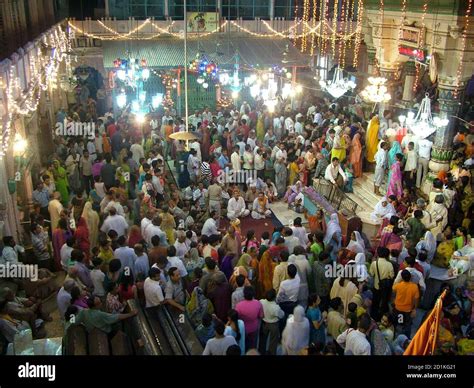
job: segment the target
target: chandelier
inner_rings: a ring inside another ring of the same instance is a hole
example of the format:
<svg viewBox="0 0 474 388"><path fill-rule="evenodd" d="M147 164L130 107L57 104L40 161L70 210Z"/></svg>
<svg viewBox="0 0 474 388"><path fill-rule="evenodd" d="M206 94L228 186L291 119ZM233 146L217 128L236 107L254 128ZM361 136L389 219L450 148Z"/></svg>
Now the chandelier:
<svg viewBox="0 0 474 388"><path fill-rule="evenodd" d="M391 98L390 94L386 91L388 90L385 84L387 80L382 77L369 77L368 80L369 84L361 93L361 97L365 100L372 103L377 103L388 102Z"/></svg>
<svg viewBox="0 0 474 388"><path fill-rule="evenodd" d="M197 83L201 85L206 90L209 86L209 82L214 81L218 78L218 67L216 62L208 58L204 55L198 53L195 59L191 61L188 67L189 71L194 73L198 78L196 79Z"/></svg>
<svg viewBox="0 0 474 388"><path fill-rule="evenodd" d="M322 89L331 95L336 99L337 99L346 93L347 91L352 90L356 87L355 83L347 78L344 78L343 71L341 67L337 66L334 72L332 80L321 80L320 85Z"/></svg>
<svg viewBox="0 0 474 388"><path fill-rule="evenodd" d="M446 126L449 122L448 118L432 117L431 112L431 101L428 94L426 94L422 101L419 108L418 112L416 115L412 112L408 113L406 118L407 126L414 134L422 139L426 138L436 131L439 128Z"/></svg>
<svg viewBox="0 0 474 388"><path fill-rule="evenodd" d="M133 89L137 89L140 83L147 81L150 76L150 71L147 67L146 59L139 60L134 58L124 59L117 58L114 62L114 67L117 69L115 75L118 82L122 86L127 86Z"/></svg>

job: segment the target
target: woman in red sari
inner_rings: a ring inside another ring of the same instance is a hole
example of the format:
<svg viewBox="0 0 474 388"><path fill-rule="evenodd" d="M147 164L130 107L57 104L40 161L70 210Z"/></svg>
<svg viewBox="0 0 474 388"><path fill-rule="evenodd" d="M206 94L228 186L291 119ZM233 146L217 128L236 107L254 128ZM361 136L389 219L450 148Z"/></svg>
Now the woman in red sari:
<svg viewBox="0 0 474 388"><path fill-rule="evenodd" d="M141 234L141 230L139 226L135 225L133 225L130 230L129 236L128 239L128 246L133 249L135 245L140 243L143 239L142 235Z"/></svg>
<svg viewBox="0 0 474 388"><path fill-rule="evenodd" d="M85 219L81 216L77 224L76 230L74 236L76 240L76 244L79 249L84 252L85 257L86 261L86 264L89 264L90 254L90 248L89 233Z"/></svg>
<svg viewBox="0 0 474 388"><path fill-rule="evenodd" d="M214 178L218 177L221 170L219 163L214 155L211 155L209 161L212 177Z"/></svg>
<svg viewBox="0 0 474 388"><path fill-rule="evenodd" d="M67 220L62 218L58 222L58 227L53 231L52 236L52 241L54 258L56 269L58 270L62 269L60 252L61 248L66 242L69 238L73 236L72 232L69 230Z"/></svg>
<svg viewBox="0 0 474 388"><path fill-rule="evenodd" d="M358 178L362 176L362 146L360 141L361 137L360 133L357 132L354 136L351 143L350 150L349 161L352 165L353 168L354 178Z"/></svg>

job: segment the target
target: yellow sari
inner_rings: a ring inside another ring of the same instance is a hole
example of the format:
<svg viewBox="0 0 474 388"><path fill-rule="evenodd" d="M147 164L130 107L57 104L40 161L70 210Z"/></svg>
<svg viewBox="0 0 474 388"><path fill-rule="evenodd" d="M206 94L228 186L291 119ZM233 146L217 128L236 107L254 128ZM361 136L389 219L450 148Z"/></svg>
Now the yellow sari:
<svg viewBox="0 0 474 388"><path fill-rule="evenodd" d="M368 128L366 145L367 149L367 158L368 162L372 163L376 162L374 158L377 151L378 144L379 120L377 116L374 116L370 121Z"/></svg>

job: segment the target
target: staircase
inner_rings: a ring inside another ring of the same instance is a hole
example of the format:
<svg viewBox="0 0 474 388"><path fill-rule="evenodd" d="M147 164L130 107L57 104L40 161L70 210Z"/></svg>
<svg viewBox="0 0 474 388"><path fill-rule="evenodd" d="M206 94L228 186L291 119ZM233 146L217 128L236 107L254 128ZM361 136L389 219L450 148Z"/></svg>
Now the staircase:
<svg viewBox="0 0 474 388"><path fill-rule="evenodd" d="M347 196L358 204L356 215L361 218L365 228L367 228L366 234L371 237L373 228L377 228L370 216L374 209L375 205L379 202L382 197L374 194L374 172L364 172L362 177L355 179L353 185L354 193L347 193ZM385 188L381 186L380 190L383 195L385 192Z"/></svg>

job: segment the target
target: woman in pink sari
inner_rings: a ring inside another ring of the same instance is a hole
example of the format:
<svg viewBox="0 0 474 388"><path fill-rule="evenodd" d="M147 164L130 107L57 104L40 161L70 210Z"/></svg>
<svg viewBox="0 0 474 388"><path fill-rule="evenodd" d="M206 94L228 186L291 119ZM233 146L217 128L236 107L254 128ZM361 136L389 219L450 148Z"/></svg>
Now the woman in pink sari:
<svg viewBox="0 0 474 388"><path fill-rule="evenodd" d="M361 154L362 154L361 135L357 132L354 136L352 140L350 150L349 161L352 165L354 174L354 178L358 178L362 176L362 159Z"/></svg>
<svg viewBox="0 0 474 388"><path fill-rule="evenodd" d="M89 233L86 221L83 217L80 217L79 221L78 221L74 237L76 238L76 244L78 248L83 252L85 256L86 264L89 264L90 254L90 248Z"/></svg>
<svg viewBox="0 0 474 388"><path fill-rule="evenodd" d="M390 223L382 230L380 242L380 247L384 247L390 250L396 250L401 251L403 247L403 241L399 235L404 231L398 227L398 224L400 219L396 216L392 216L390 219Z"/></svg>
<svg viewBox="0 0 474 388"><path fill-rule="evenodd" d="M67 220L63 218L59 219L57 228L53 231L52 236L52 242L54 258L56 269L58 270L62 269L61 262L60 252L61 248L66 242L69 238L73 236L72 232L68 228Z"/></svg>
<svg viewBox="0 0 474 388"><path fill-rule="evenodd" d="M391 174L388 186L387 192L387 196L394 195L398 198L402 197L403 193L402 178L401 166L401 162L403 159L403 155L398 153L395 158L395 163L391 167Z"/></svg>

